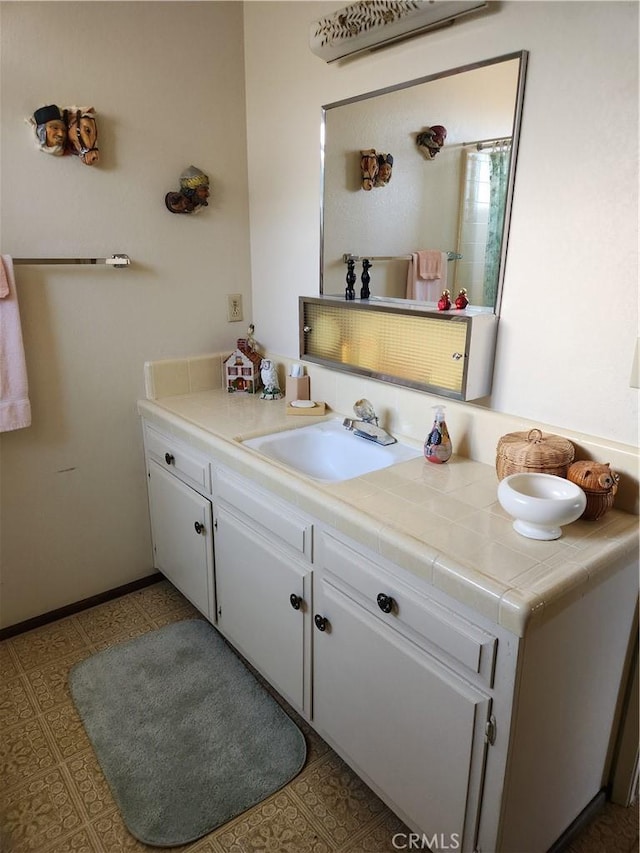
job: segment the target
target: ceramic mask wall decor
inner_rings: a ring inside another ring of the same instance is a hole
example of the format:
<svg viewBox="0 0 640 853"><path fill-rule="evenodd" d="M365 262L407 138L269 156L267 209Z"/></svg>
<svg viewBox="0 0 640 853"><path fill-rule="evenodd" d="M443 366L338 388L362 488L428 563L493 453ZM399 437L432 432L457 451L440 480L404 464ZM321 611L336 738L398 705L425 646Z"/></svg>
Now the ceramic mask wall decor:
<svg viewBox="0 0 640 853"><path fill-rule="evenodd" d="M27 119L34 129L38 147L42 152L61 157L65 152L67 141L67 129L62 112L57 105L46 105L34 111L32 119Z"/></svg>
<svg viewBox="0 0 640 853"><path fill-rule="evenodd" d="M99 151L97 145L98 132L94 107L81 107L72 106L61 109L56 105L48 105L37 109L27 121L33 127L38 147L42 152L58 156L73 154L79 156L81 162L86 165L95 165L99 160Z"/></svg>
<svg viewBox="0 0 640 853"><path fill-rule="evenodd" d="M433 160L442 148L447 136L447 131L445 127L441 125L434 125L417 134L416 143L419 149L427 160Z"/></svg>
<svg viewBox="0 0 640 853"><path fill-rule="evenodd" d="M204 207L208 206L209 188L209 177L198 168L192 165L183 171L180 177L180 190L176 192L168 192L165 197L165 205L170 212L178 214L187 214L198 213Z"/></svg>

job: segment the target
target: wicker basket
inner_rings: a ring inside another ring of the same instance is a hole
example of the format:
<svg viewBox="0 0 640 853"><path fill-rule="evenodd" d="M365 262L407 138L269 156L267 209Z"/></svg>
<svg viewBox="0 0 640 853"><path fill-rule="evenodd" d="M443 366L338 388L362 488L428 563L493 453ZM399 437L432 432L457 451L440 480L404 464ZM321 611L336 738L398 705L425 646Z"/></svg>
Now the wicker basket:
<svg viewBox="0 0 640 853"><path fill-rule="evenodd" d="M527 431L510 433L501 437L498 443L496 457L496 470L500 481L510 474L525 472L552 474L563 477L567 476L568 467L574 459L575 449L569 440L553 434L543 434L538 428Z"/></svg>

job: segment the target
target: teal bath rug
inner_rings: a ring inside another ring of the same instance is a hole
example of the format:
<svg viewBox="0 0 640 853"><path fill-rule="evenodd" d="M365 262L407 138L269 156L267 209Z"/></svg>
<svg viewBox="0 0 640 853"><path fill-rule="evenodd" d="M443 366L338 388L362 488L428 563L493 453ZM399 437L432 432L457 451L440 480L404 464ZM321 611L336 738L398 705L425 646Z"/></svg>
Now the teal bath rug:
<svg viewBox="0 0 640 853"><path fill-rule="evenodd" d="M300 771L307 757L304 735L209 624L201 620L186 620L151 632L97 654L77 664L70 673L71 694L128 830L143 843L160 847L179 846L198 839L280 789Z"/></svg>

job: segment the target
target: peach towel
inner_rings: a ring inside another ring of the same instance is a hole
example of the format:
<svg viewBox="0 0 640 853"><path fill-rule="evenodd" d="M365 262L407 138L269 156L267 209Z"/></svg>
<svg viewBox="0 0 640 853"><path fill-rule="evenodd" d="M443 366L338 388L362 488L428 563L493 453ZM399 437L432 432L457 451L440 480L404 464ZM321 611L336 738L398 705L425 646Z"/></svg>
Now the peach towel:
<svg viewBox="0 0 640 853"><path fill-rule="evenodd" d="M437 302L447 285L447 254L436 250L422 250L412 254L408 268L406 298L420 301Z"/></svg>
<svg viewBox="0 0 640 853"><path fill-rule="evenodd" d="M18 302L13 271L13 263L10 255L2 255L0 259L0 432L13 430L30 426L31 422L31 409L28 394L28 385Z"/></svg>

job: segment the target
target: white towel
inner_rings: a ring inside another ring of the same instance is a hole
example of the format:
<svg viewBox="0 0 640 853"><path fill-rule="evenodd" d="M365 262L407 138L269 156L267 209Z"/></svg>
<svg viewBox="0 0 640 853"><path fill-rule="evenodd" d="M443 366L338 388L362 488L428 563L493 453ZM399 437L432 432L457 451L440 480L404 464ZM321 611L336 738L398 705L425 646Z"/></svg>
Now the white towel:
<svg viewBox="0 0 640 853"><path fill-rule="evenodd" d="M30 426L31 422L31 409L28 394L28 385L18 302L13 271L13 263L10 255L2 255L0 259L0 432L13 430Z"/></svg>
<svg viewBox="0 0 640 853"><path fill-rule="evenodd" d="M407 299L431 302L437 302L447 285L447 253L436 250L423 250L412 253L408 268L406 295Z"/></svg>

